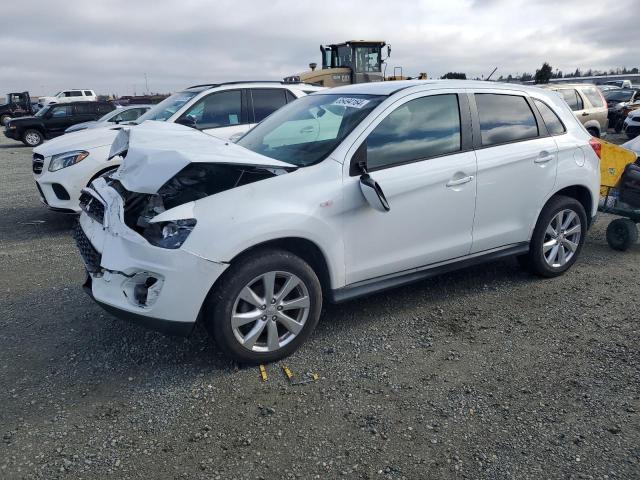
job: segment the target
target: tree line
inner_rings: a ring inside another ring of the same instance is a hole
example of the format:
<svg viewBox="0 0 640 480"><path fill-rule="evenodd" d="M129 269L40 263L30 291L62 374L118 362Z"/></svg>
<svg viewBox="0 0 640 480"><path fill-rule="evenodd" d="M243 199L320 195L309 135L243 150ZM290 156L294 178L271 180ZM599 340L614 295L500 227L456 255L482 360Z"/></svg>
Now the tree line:
<svg viewBox="0 0 640 480"><path fill-rule="evenodd" d="M497 80L509 82L514 81L520 82L535 81L535 83L548 83L550 79L563 78L576 78L594 76L637 74L640 72L638 67L630 68L625 67L606 70L589 69L584 71L577 67L575 72L564 73L556 68L555 72L549 63L544 62L540 69L533 74L526 72L515 76L510 74L506 77L500 75ZM443 79L467 79L466 74L461 72L448 72L440 78ZM480 81L480 78L475 79Z"/></svg>

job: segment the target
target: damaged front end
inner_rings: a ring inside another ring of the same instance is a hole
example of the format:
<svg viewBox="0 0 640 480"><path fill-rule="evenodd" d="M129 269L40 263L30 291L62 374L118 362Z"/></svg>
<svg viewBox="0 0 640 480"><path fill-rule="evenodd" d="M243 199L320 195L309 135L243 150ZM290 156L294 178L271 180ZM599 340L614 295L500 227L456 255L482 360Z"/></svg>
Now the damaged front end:
<svg viewBox="0 0 640 480"><path fill-rule="evenodd" d="M109 185L117 191L124 201L124 224L142 236L150 243L155 246L172 249L180 248L197 223L196 218L183 218L175 220L153 222L154 218L168 210L192 202L232 189L287 173L296 168L270 167L251 165L211 163L190 163L162 186L155 194L129 192L117 178L110 180Z"/></svg>

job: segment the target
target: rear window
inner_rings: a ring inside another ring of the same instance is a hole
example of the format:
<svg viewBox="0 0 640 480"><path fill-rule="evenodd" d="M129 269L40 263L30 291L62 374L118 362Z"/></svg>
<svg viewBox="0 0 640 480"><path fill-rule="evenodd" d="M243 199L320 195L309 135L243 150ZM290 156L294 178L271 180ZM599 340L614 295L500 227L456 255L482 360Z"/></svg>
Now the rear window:
<svg viewBox="0 0 640 480"><path fill-rule="evenodd" d="M578 93L575 89L562 89L557 91L563 98L572 110L576 111L584 109L584 105L582 99Z"/></svg>
<svg viewBox="0 0 640 480"><path fill-rule="evenodd" d="M587 97L592 106L597 108L605 106L602 97L599 92L595 87L590 87L582 89L582 93Z"/></svg>
<svg viewBox="0 0 640 480"><path fill-rule="evenodd" d="M537 137L539 133L535 117L525 98L521 96L496 94L475 94L476 102L480 123L482 145L487 146L523 140Z"/></svg>
<svg viewBox="0 0 640 480"><path fill-rule="evenodd" d="M542 117L546 127L550 135L559 135L567 132L563 124L555 112L545 103L537 99L533 99L534 103L539 112Z"/></svg>

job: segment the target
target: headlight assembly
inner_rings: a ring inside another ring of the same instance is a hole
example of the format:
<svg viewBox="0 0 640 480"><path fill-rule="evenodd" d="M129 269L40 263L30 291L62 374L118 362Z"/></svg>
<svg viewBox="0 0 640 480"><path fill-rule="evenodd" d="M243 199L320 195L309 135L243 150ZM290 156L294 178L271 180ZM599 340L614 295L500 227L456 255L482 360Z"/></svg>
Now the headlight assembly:
<svg viewBox="0 0 640 480"><path fill-rule="evenodd" d="M71 166L83 160L89 156L89 152L85 151L77 150L54 155L51 160L48 170L52 172Z"/></svg>
<svg viewBox="0 0 640 480"><path fill-rule="evenodd" d="M151 223L144 231L143 235L145 239L155 246L171 249L176 249L180 248L196 225L196 219L181 219L171 221Z"/></svg>

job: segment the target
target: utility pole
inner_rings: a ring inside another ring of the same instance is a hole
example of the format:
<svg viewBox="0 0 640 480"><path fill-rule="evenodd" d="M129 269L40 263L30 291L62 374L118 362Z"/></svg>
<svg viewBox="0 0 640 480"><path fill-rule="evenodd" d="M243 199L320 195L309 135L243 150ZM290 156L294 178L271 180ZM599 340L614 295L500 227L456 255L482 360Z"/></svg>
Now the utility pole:
<svg viewBox="0 0 640 480"><path fill-rule="evenodd" d="M147 73L144 73L145 82L146 92L147 96L149 94L149 90L147 77Z"/></svg>

